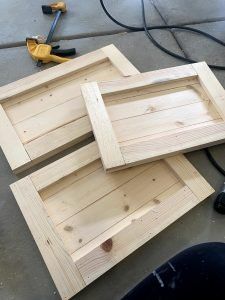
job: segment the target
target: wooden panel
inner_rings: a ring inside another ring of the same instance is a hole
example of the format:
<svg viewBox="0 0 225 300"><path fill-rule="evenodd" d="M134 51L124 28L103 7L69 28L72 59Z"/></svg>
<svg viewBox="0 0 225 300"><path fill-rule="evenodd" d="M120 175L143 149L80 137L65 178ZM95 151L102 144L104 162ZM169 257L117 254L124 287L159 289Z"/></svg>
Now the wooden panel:
<svg viewBox="0 0 225 300"><path fill-rule="evenodd" d="M161 70L139 74L109 82L100 82L99 84L89 83L82 85L82 91L90 120L99 149L105 170L109 172L152 161L177 154L205 147L214 144L222 143L225 139L224 129L225 125L224 115L225 109L225 92L205 63L196 63L196 64ZM112 155L111 150L116 148L116 152ZM107 119L107 131L104 125Z"/></svg>
<svg viewBox="0 0 225 300"><path fill-rule="evenodd" d="M108 174L105 173L99 157L97 144L94 142L33 173L25 178L11 185L12 190L30 229L59 291L63 299L68 299L123 259L211 194L213 190L192 165L182 155L162 161L147 164Z"/></svg>
<svg viewBox="0 0 225 300"><path fill-rule="evenodd" d="M10 147L8 146L9 138L2 139L2 148L14 172L19 172L71 146L92 135L91 128L80 89L80 84L91 81L110 80L139 73L137 69L124 57L114 45L110 45L96 51L74 59L68 62L39 73L20 80L0 88L1 95L0 100L5 117L1 122L3 124L0 129L4 132L8 122L15 138L10 138ZM23 152L25 157L19 154Z"/></svg>

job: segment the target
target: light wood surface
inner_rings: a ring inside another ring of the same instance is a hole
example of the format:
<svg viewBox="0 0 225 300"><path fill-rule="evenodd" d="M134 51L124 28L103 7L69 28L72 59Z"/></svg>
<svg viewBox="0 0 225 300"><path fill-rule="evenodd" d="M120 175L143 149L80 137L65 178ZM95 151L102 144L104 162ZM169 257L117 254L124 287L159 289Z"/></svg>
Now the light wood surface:
<svg viewBox="0 0 225 300"><path fill-rule="evenodd" d="M11 189L43 257L62 299L68 299L141 246L203 200L214 192L212 188L189 162L182 155L151 163L145 164L113 173L105 174L96 142L92 143L54 162L11 185Z"/></svg>
<svg viewBox="0 0 225 300"><path fill-rule="evenodd" d="M5 133L5 128L10 125L10 130L13 134L15 138L10 138L10 147L8 146L9 138L2 139L2 148L14 172L18 172L23 170L44 160L81 141L92 135L92 131L80 89L80 84L92 81L107 80L111 80L139 73L138 71L118 49L114 45L110 45L72 60L63 64L25 78L0 88L1 93L0 98L0 106L7 117L6 121L2 117L0 130Z"/></svg>
<svg viewBox="0 0 225 300"><path fill-rule="evenodd" d="M113 81L101 82L97 84L87 83L83 89L83 95L92 127L99 149L104 167L107 172L115 171L148 162L224 142L225 138L225 93L223 88L205 63L197 63L188 65L139 74ZM117 149L117 154L113 156L110 149ZM107 118L107 131L103 124ZM109 141L113 135L113 143Z"/></svg>
<svg viewBox="0 0 225 300"><path fill-rule="evenodd" d="M54 228L51 223L51 221L47 215L40 197L32 183L31 178L27 177L12 185L11 187L18 204L22 212L26 217L26 221L49 270L63 300L64 299L68 299L81 290L85 285L82 277L78 269L65 249L60 238L56 233Z"/></svg>
<svg viewBox="0 0 225 300"><path fill-rule="evenodd" d="M9 163L11 168L16 171L20 168L21 165L26 165L30 163L30 159L26 151L23 146L23 145L16 132L1 105L0 106L0 145L3 151L4 152Z"/></svg>
<svg viewBox="0 0 225 300"><path fill-rule="evenodd" d="M102 159L103 164L108 168L113 168L124 164L124 160L122 155L115 135L107 112L101 95L96 82L94 82L85 85L81 85L82 94L87 107L95 137L97 139L100 152Z"/></svg>

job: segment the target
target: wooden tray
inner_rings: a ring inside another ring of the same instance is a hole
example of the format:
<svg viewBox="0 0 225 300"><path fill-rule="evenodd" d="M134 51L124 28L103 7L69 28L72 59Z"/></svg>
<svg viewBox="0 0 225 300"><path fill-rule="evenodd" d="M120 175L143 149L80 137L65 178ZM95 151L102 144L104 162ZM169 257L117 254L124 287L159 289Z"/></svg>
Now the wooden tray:
<svg viewBox="0 0 225 300"><path fill-rule="evenodd" d="M104 166L107 171L111 171L167 157L172 155L223 142L225 138L225 93L223 88L205 63L188 65L140 74L110 82L83 84L82 90L95 137L98 144Z"/></svg>
<svg viewBox="0 0 225 300"><path fill-rule="evenodd" d="M14 195L62 298L67 299L71 297L153 237L211 194L213 190L210 186L191 164L182 155L112 173L105 175L96 143L95 141L11 185Z"/></svg>
<svg viewBox="0 0 225 300"><path fill-rule="evenodd" d="M91 127L86 114L86 109L80 91L80 84L88 81L109 80L139 73L137 69L123 56L115 46L111 45L74 59L69 62L65 63L15 82L0 88L0 144L13 171L18 172L23 170L31 166L92 135Z"/></svg>

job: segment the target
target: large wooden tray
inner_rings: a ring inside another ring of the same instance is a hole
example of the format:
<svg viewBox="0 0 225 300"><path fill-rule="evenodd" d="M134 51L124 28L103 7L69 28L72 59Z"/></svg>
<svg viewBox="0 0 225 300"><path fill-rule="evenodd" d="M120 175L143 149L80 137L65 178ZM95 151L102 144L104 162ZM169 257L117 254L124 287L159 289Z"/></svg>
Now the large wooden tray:
<svg viewBox="0 0 225 300"><path fill-rule="evenodd" d="M83 84L82 90L95 137L98 144L105 169L111 171L155 160L222 142L225 140L225 91L209 68L204 62L182 66L140 74L110 82Z"/></svg>
<svg viewBox="0 0 225 300"><path fill-rule="evenodd" d="M130 254L211 194L213 190L210 186L191 164L182 155L112 173L105 174L101 161L97 145L93 142L11 185L12 190L19 206L62 298L67 300Z"/></svg>
<svg viewBox="0 0 225 300"><path fill-rule="evenodd" d="M80 91L80 84L88 81L109 80L131 75L139 73L137 69L127 60L115 46L110 45L98 50L74 59L69 62L65 63L15 82L0 88L0 144L13 171L19 172L31 166L92 135L92 131L86 113L86 109Z"/></svg>

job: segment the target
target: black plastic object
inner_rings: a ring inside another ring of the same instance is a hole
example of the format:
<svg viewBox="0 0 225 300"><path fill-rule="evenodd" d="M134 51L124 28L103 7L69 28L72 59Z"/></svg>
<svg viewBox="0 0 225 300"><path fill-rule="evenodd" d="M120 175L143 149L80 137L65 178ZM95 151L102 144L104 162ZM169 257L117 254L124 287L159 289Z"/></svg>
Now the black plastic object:
<svg viewBox="0 0 225 300"><path fill-rule="evenodd" d="M43 5L42 6L42 10L43 14L53 14L53 10L52 10L51 6Z"/></svg>
<svg viewBox="0 0 225 300"><path fill-rule="evenodd" d="M51 54L52 54L63 57L75 55L76 54L76 50L75 48L65 49L53 48L51 52Z"/></svg>
<svg viewBox="0 0 225 300"><path fill-rule="evenodd" d="M222 190L217 196L215 201L214 204L214 209L219 213L224 215L225 213L225 182L222 189Z"/></svg>
<svg viewBox="0 0 225 300"><path fill-rule="evenodd" d="M194 299L217 300L225 300L225 243L213 242L211 243L206 243L193 246L177 254L146 277L124 297L121 300L187 300ZM146 273L145 269L142 273Z"/></svg>

